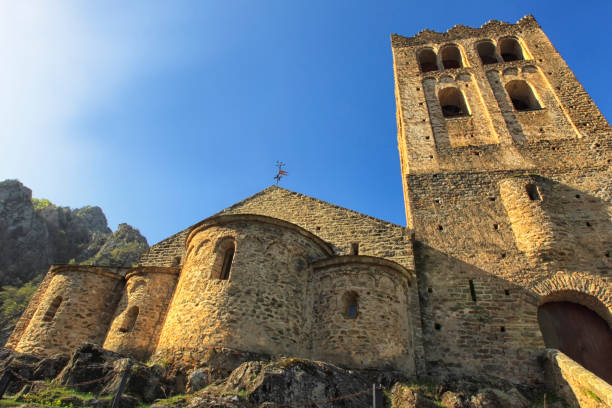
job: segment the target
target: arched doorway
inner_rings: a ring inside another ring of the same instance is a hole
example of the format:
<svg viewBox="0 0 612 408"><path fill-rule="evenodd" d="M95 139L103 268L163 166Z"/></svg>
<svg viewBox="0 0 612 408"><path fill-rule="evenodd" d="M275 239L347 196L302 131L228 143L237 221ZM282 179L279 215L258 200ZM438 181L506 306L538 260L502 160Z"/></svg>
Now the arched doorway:
<svg viewBox="0 0 612 408"><path fill-rule="evenodd" d="M538 321L547 348L555 348L566 354L587 369L591 371L607 382L612 384L612 365L610 361L612 354L612 331L607 322L596 313L587 307L580 304L567 301L552 301L541 305L538 309Z"/></svg>

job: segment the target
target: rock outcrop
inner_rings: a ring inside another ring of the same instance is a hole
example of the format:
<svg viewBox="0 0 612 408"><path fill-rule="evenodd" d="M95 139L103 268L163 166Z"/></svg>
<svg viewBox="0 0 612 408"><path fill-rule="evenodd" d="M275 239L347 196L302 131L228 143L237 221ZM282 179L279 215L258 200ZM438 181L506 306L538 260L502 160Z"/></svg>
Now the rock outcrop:
<svg viewBox="0 0 612 408"><path fill-rule="evenodd" d="M45 273L51 264L74 263L85 263L104 266L130 266L138 261L141 254L149 248L146 239L137 230L127 224L120 224L115 233L107 226L107 220L101 208L96 206L88 206L77 209L56 206L47 199L32 199L32 191L17 180L6 180L0 183L0 286L13 286L5 290L23 288L25 284L34 280L33 284L37 285L37 279ZM20 314L29 299L25 299L22 305L11 304L9 310L4 305L0 315L0 345L4 343L14 321ZM2 300L8 296L0 296ZM30 296L32 291L27 291Z"/></svg>
<svg viewBox="0 0 612 408"><path fill-rule="evenodd" d="M426 407L469 408L521 408L542 406L541 400L546 391L537 387L519 391L510 384L473 382L462 379L449 384L410 381L397 372L376 370L350 370L328 363L296 358L282 358L275 360L255 360L242 363L222 378L215 379L211 372L221 373L218 368L206 366L183 372L172 365L144 364L91 344L84 344L69 357L60 355L44 358L19 353L6 349L0 349L0 369L14 373L7 393L8 397L19 402L32 402L32 407L43 406L46 399L65 407L109 407L123 377L126 376L125 392L120 405L124 407L148 406L152 408L257 407L279 407L300 406L317 408L354 407L370 407L372 399L372 384L380 384L386 389L385 406L392 408L422 408ZM549 394L549 405L560 408L564 405Z"/></svg>

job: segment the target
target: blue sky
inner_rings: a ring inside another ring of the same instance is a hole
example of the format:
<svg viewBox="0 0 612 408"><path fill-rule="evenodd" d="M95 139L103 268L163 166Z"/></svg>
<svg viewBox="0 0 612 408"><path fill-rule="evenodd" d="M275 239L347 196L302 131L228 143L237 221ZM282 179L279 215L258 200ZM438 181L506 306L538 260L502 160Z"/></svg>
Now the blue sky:
<svg viewBox="0 0 612 408"><path fill-rule="evenodd" d="M608 119L612 114L612 98L607 77L612 61L610 50L612 3L584 1L580 3L559 1L454 2L291 0L267 1L91 1L0 2L0 141L2 148L0 179L17 178L32 189L35 196L66 206L100 205L113 229L122 221L137 227L152 244L274 183L275 160L287 162L288 177L280 183L284 187L405 226L396 135L390 33L411 36L425 28L443 31L457 24L479 26L492 18L512 22L532 13Z"/></svg>

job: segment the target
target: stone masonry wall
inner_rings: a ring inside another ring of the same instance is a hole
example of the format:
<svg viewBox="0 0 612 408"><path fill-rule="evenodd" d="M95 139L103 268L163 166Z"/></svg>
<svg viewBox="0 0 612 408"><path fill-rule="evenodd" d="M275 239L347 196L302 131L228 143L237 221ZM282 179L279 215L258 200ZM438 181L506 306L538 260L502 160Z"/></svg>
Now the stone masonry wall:
<svg viewBox="0 0 612 408"><path fill-rule="evenodd" d="M396 94L399 149L404 173L434 172L445 168L438 151L449 147L493 145L509 145L558 139L590 137L609 131L608 123L532 17L528 16L513 25L492 20L479 29L457 26L445 33L424 31L411 38L394 35L392 41L396 82ZM416 55L423 49L431 49L438 53L448 44L456 45L462 53L464 67L421 73ZM439 112L440 107L436 97L439 88L448 85L457 86L463 92L472 114L468 119L463 118L459 122L474 121L470 127L465 123L456 124L458 118L443 118ZM516 38L523 49L525 60L495 63L483 65L475 47L483 41L490 41L497 47L504 38ZM506 83L516 79L525 80L533 89L542 106L541 110L521 112L513 108L505 89ZM469 170L480 169L481 160L461 161L458 156L456 160ZM446 130L453 128L455 142L449 139ZM512 156L512 149L505 148L504 156Z"/></svg>
<svg viewBox="0 0 612 408"><path fill-rule="evenodd" d="M529 15L513 25L492 20L478 29L458 25L445 33L424 31L411 38L392 36L394 60L399 149L403 175L408 227L415 229L415 267L418 276L427 373L436 377L471 374L500 376L516 382L535 381L542 375L537 359L544 346L537 319L537 307L549 297L581 303L583 294L590 294L609 315L611 294L610 269L612 194L611 160L612 142L610 127L533 18ZM438 53L450 43L458 47L463 58L461 67L422 73L416 57L424 47ZM437 96L442 86L455 86L463 93L472 116L459 118L443 118ZM542 109L527 111L516 111L505 87L512 80L526 80ZM505 38L514 38L520 44L525 60L501 62L498 46ZM497 63L483 64L475 47L488 40L497 48ZM538 198L530 199L525 187L534 184ZM476 86L482 99L473 98Z"/></svg>
<svg viewBox="0 0 612 408"><path fill-rule="evenodd" d="M15 348L16 351L41 355L60 353L68 354L81 344L86 342L102 344L120 294L120 289L123 284L123 277L114 271L96 267L82 267L78 265L53 266L49 272L52 276L38 307ZM55 313L50 313L52 308Z"/></svg>
<svg viewBox="0 0 612 408"><path fill-rule="evenodd" d="M219 225L205 224L192 232L188 245L188 251L174 299L171 305L159 343L157 353L171 360L182 359L182 364L189 364L192 360L202 362L211 348L222 347L246 351L274 354L304 355L308 349L310 318L307 289L310 276L309 268L312 261L329 256L331 252L322 241L311 238L271 219L262 221L261 218L242 216L228 222L233 217L218 217ZM220 246L226 240L234 241L235 249L230 276L227 280L218 279L215 268L222 266L216 260Z"/></svg>
<svg viewBox="0 0 612 408"><path fill-rule="evenodd" d="M558 350L550 349L546 350L547 365L547 369L550 373L550 377L553 381L550 385L556 393L564 398L566 402L572 406L579 406L583 408L591 408L612 407L612 386L604 381Z"/></svg>
<svg viewBox="0 0 612 408"><path fill-rule="evenodd" d="M140 360L146 360L155 350L166 315L168 307L173 295L179 272L179 268L157 267L139 267L129 273L126 277L126 283L104 343L104 348L131 356Z"/></svg>
<svg viewBox="0 0 612 408"><path fill-rule="evenodd" d="M416 282L409 277L407 271L391 264L384 264L378 259L361 256L343 256L322 261L316 264L313 279L313 323L311 331L313 338L312 358L325 361L334 361L352 367L388 367L400 370L409 375L415 375L413 343L413 331L410 326L410 296L416 295L409 286ZM353 310L347 310L350 302L354 302Z"/></svg>

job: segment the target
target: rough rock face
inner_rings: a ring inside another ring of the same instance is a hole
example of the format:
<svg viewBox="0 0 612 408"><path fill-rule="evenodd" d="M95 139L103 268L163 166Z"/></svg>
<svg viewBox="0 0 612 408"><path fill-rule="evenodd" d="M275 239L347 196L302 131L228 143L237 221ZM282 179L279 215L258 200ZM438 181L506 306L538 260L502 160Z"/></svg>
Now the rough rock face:
<svg viewBox="0 0 612 408"><path fill-rule="evenodd" d="M32 206L32 191L16 180L7 180L0 183L0 285L20 285L30 280L45 270L49 263L49 234L46 224Z"/></svg>
<svg viewBox="0 0 612 408"><path fill-rule="evenodd" d="M51 263L63 263L88 261L98 265L127 266L133 264L148 247L147 241L137 230L126 224L121 224L114 234L108 226L105 215L99 207L89 206L78 209L56 206L47 200L32 200L32 191L17 180L7 180L0 183L0 285L20 286L45 272Z"/></svg>
<svg viewBox="0 0 612 408"><path fill-rule="evenodd" d="M242 395L250 404L260 404L266 402L281 404L291 403L295 404L301 401L316 401L316 407L362 407L367 406L371 399L371 383L367 378L353 371L345 370L333 365L321 362L292 358L271 362L254 361L245 363L235 369L225 381L219 386L212 386L206 389L202 399L207 400L216 395ZM190 406L195 407L205 406L203 402L196 399Z"/></svg>
<svg viewBox="0 0 612 408"><path fill-rule="evenodd" d="M129 266L137 262L140 256L148 247L146 239L142 236L138 230L123 222L114 233L106 238L106 240L96 254L90 259L94 265Z"/></svg>
<svg viewBox="0 0 612 408"><path fill-rule="evenodd" d="M121 403L121 407L134 407L152 403L151 408L181 407L186 408L221 407L225 408L300 406L317 408L354 407L371 407L372 395L372 384L382 384L388 391L385 406L392 408L521 408L542 406L540 402L544 389L518 390L511 385L499 383L500 389L487 384L461 380L453 381L453 386L423 382L410 382L398 372L375 370L349 370L327 363L296 358L284 358L273 361L246 361L222 378L214 379L210 374L214 367L200 367L186 373L170 365L146 365L91 344L84 344L69 357L59 355L45 358L19 353L6 349L0 349L0 368L16 374L11 381L8 393L21 402L52 400L61 400L64 406L109 407L112 396L117 392L122 378L127 375L125 393ZM94 394L89 399L60 391L70 389ZM187 395L183 395L185 374L188 374ZM564 405L559 402L547 405L560 408Z"/></svg>
<svg viewBox="0 0 612 408"><path fill-rule="evenodd" d="M148 249L147 241L137 230L127 224L120 224L117 230L113 233L107 224L107 220L101 208L94 206L88 206L78 209L57 206L46 200L32 199L32 191L17 180L7 180L0 183L0 286L9 286L19 287L45 273L51 264L81 262L105 266L130 266L138 261L141 254ZM27 299L23 305L3 306L0 315L0 345L4 343L12 330L12 326L27 304Z"/></svg>

